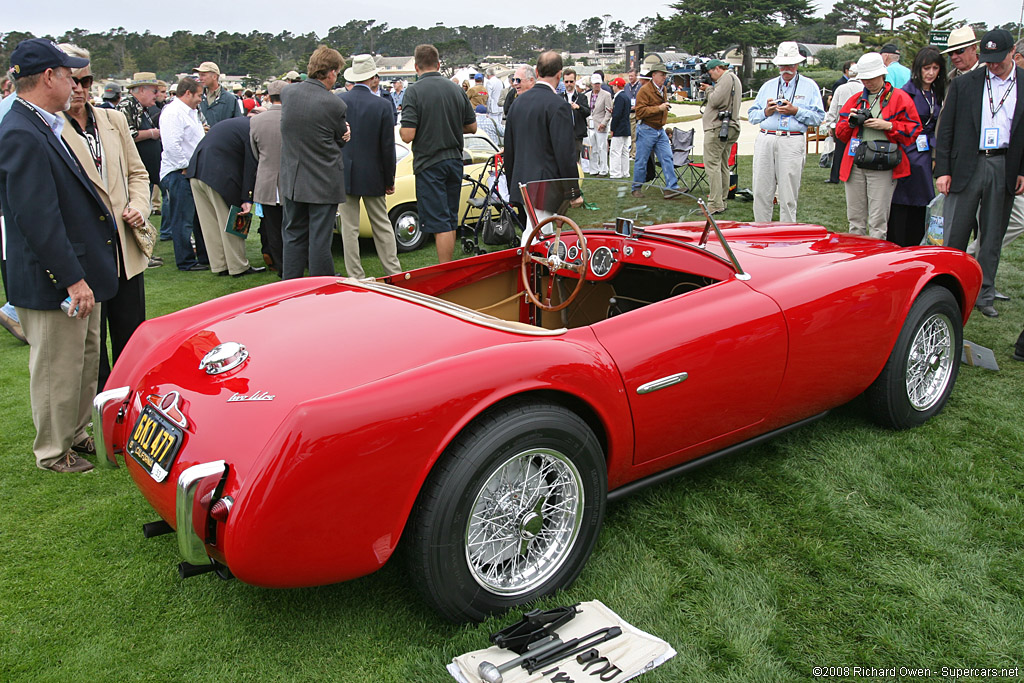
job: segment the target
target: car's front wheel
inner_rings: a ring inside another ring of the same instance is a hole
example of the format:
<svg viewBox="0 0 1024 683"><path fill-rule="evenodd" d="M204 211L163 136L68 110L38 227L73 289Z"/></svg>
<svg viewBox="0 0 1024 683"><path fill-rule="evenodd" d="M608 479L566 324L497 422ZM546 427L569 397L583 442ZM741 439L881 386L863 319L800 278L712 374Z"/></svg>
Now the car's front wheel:
<svg viewBox="0 0 1024 683"><path fill-rule="evenodd" d="M407 204L393 209L388 213L396 235L398 251L403 253L417 250L422 247L428 237L420 228L420 223L415 204Z"/></svg>
<svg viewBox="0 0 1024 683"><path fill-rule="evenodd" d="M606 466L600 444L587 424L572 411L557 405L514 402L481 417L454 441L429 477L418 500L405 542L411 571L426 600L452 621L482 621L487 615L538 599L570 585L579 575L596 542L603 518L607 484Z"/></svg>
<svg viewBox="0 0 1024 683"><path fill-rule="evenodd" d="M917 426L941 412L951 393L958 374L963 344L963 328L960 309L954 296L942 286L932 286L923 290L911 308L892 352L882 372L868 390L868 400L875 419L883 425L896 429L905 429Z"/></svg>

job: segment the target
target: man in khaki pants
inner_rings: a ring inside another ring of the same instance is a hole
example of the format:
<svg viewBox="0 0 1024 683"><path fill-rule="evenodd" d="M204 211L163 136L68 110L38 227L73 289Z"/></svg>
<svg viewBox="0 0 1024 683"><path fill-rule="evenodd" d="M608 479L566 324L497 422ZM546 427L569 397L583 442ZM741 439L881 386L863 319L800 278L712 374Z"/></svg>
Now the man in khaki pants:
<svg viewBox="0 0 1024 683"><path fill-rule="evenodd" d="M729 187L729 174L728 159L732 146L740 136L739 115L741 103L742 87L737 76L729 70L729 64L720 59L713 59L705 64L714 85L701 84L701 91L709 91L702 120L704 132L704 147L703 158L710 185L708 211L713 214L724 212L726 208L725 198ZM720 135L723 125L727 132L723 140Z"/></svg>

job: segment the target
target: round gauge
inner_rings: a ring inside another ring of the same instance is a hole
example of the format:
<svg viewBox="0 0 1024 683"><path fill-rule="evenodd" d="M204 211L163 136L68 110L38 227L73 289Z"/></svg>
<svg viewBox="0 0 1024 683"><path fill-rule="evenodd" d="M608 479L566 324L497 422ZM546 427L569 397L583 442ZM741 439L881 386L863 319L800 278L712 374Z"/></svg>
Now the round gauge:
<svg viewBox="0 0 1024 683"><path fill-rule="evenodd" d="M568 250L568 259L571 261L575 261L579 254L579 250L578 246L574 244Z"/></svg>
<svg viewBox="0 0 1024 683"><path fill-rule="evenodd" d="M603 277L609 274L615 261L613 253L610 248L603 246L595 250L590 260L591 268L594 275L598 277Z"/></svg>
<svg viewBox="0 0 1024 683"><path fill-rule="evenodd" d="M567 254L567 248L564 242L560 240L554 241L549 243L547 252L548 258L550 258L555 255L556 247L559 260L565 261Z"/></svg>

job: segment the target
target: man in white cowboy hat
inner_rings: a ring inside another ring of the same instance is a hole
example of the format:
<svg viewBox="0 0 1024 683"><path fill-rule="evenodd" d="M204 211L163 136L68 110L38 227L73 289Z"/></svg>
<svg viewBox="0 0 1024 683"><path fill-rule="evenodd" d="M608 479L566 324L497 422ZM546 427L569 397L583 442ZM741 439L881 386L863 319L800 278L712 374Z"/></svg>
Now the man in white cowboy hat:
<svg viewBox="0 0 1024 683"><path fill-rule="evenodd" d="M825 115L820 89L811 78L799 78L797 66L805 60L796 42L786 41L779 45L773 63L779 67L780 76L764 83L748 113L750 123L761 127L755 143L753 166L754 218L755 222L771 222L773 217L773 201L777 195L780 209L780 222L795 222L799 192L806 155L804 135L809 126L819 126Z"/></svg>
<svg viewBox="0 0 1024 683"><path fill-rule="evenodd" d="M154 72L136 72L128 86L129 94L118 104L117 109L123 113L126 118L138 152L149 174L151 197L153 188L159 184L160 178L159 174L162 148L160 140L160 131L150 112L150 108L156 104L159 83ZM162 259L150 258L150 267L162 265Z"/></svg>
<svg viewBox="0 0 1024 683"><path fill-rule="evenodd" d="M949 54L953 67L949 75L950 80L973 70L979 65L977 49L978 41L970 24L951 30L947 44L947 48L941 53Z"/></svg>
<svg viewBox="0 0 1024 683"><path fill-rule="evenodd" d="M353 88L340 94L340 98L347 106L347 120L355 133L351 142L343 148L343 160L348 171L345 175L346 201L339 206L342 224L342 237L347 276L360 279L365 276L360 257L359 239L360 225L360 203L364 208L372 227L372 234L377 253L386 274L391 276L402 271L397 255L397 241L392 225L387 215L386 196L395 193L396 152L395 148L393 107L390 102L374 94L373 87L379 83L379 72L371 55L363 54L353 57L352 65L344 73L345 81L355 84Z"/></svg>

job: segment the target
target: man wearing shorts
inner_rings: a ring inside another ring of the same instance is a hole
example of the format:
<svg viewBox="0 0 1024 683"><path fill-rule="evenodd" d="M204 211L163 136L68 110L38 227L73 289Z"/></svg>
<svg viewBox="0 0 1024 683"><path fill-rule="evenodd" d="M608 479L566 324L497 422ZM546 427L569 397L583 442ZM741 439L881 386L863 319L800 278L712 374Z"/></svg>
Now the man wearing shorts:
<svg viewBox="0 0 1024 683"><path fill-rule="evenodd" d="M463 171L463 134L476 132L476 117L470 102L460 87L441 76L438 51L433 45L418 45L413 55L418 80L407 89L403 104L400 133L403 142L412 144L417 203L421 231L434 234L439 264L452 260L458 217Z"/></svg>

